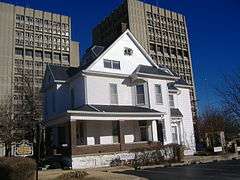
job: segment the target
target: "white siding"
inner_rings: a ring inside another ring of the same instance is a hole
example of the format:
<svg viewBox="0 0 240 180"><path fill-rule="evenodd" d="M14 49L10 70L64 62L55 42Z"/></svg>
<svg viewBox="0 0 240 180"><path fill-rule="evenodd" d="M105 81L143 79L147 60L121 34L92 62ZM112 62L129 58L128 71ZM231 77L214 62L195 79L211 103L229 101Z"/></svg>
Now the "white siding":
<svg viewBox="0 0 240 180"><path fill-rule="evenodd" d="M135 43L131 40L129 36L127 34L118 40L108 52L101 57L97 59L93 66L88 69L88 70L104 72L118 73L123 74L130 74L135 70L138 65L147 65L151 66L150 62L148 60L138 48ZM121 70L110 69L108 68L104 68L103 63L104 58L105 59L113 60L118 61L120 61ZM124 55L124 49L125 47L130 48L133 50L133 54L130 56Z"/></svg>

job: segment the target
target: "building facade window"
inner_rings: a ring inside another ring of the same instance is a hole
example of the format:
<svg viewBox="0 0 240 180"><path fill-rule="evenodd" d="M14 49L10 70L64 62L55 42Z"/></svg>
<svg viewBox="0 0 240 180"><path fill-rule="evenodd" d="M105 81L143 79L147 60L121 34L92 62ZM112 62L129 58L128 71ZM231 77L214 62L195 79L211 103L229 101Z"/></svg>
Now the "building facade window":
<svg viewBox="0 0 240 180"><path fill-rule="evenodd" d="M15 55L22 56L23 56L23 49L19 48L16 48L15 51Z"/></svg>
<svg viewBox="0 0 240 180"><path fill-rule="evenodd" d="M105 59L103 62L104 66L104 68L119 69L121 69L120 64L120 62L118 61L109 60Z"/></svg>
<svg viewBox="0 0 240 180"><path fill-rule="evenodd" d="M45 53L45 58L50 59L52 59L52 53L50 52L45 52L44 55Z"/></svg>
<svg viewBox="0 0 240 180"><path fill-rule="evenodd" d="M26 50L25 53L26 56L29 57L33 57L33 51L31 50Z"/></svg>
<svg viewBox="0 0 240 180"><path fill-rule="evenodd" d="M169 103L170 107L174 107L175 106L174 103L174 98L172 94L170 94L169 97Z"/></svg>
<svg viewBox="0 0 240 180"><path fill-rule="evenodd" d="M145 105L145 96L144 89L144 85L143 84L141 85L137 85L136 88L136 101L137 105Z"/></svg>
<svg viewBox="0 0 240 180"><path fill-rule="evenodd" d="M117 84L110 84L110 103L113 104L118 104L118 95Z"/></svg>
<svg viewBox="0 0 240 180"><path fill-rule="evenodd" d="M163 102L162 92L161 85L156 84L155 86L155 90L156 104L162 104Z"/></svg>

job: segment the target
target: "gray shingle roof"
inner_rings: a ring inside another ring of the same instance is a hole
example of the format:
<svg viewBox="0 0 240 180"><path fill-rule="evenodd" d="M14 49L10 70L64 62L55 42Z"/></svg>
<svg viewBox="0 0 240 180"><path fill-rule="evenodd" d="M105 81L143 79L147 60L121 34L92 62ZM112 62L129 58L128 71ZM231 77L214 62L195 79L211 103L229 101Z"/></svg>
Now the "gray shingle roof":
<svg viewBox="0 0 240 180"><path fill-rule="evenodd" d="M169 90L172 90L177 91L178 90L174 85L176 84L173 82L171 82L167 84Z"/></svg>
<svg viewBox="0 0 240 180"><path fill-rule="evenodd" d="M158 75L169 76L173 77L174 76L170 70L166 68L159 68L151 66L139 65L137 69L136 73L142 73L154 75Z"/></svg>
<svg viewBox="0 0 240 180"><path fill-rule="evenodd" d="M79 68L73 67L63 67L56 65L49 65L50 71L51 71L53 75L55 80L66 80L71 77L78 73L80 70Z"/></svg>
<svg viewBox="0 0 240 180"><path fill-rule="evenodd" d="M78 108L72 110L82 111L97 112L111 112L132 113L141 113L139 112L146 113L159 113L161 112L152 109L141 107L134 106L130 106L112 105L87 105L89 104L82 106Z"/></svg>
<svg viewBox="0 0 240 180"><path fill-rule="evenodd" d="M171 107L170 112L171 117L183 117L183 116L179 109L177 108L172 108Z"/></svg>
<svg viewBox="0 0 240 180"><path fill-rule="evenodd" d="M185 80L181 79L180 79L174 82L176 83L174 84L181 85L189 86L189 85Z"/></svg>

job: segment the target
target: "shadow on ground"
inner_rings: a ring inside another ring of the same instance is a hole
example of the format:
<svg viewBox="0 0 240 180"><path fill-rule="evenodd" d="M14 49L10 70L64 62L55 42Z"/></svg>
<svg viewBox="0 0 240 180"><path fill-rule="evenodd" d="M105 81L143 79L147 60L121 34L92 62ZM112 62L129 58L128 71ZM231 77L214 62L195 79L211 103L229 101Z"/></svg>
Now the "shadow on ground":
<svg viewBox="0 0 240 180"><path fill-rule="evenodd" d="M234 160L230 161L225 161L202 164L194 165L179 167L157 168L145 169L137 171L132 170L128 170L121 172L117 172L115 173L120 173L138 176L139 177L143 177L152 180L240 180L240 160Z"/></svg>

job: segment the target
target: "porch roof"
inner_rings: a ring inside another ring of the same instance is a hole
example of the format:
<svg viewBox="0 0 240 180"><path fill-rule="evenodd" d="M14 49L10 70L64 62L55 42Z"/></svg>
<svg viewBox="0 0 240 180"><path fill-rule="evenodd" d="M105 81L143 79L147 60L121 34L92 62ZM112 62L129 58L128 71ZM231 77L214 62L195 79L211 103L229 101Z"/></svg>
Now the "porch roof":
<svg viewBox="0 0 240 180"><path fill-rule="evenodd" d="M108 105L85 105L83 106L78 108L74 110L70 110L66 111L70 114L72 120L108 120L112 121L121 120L158 120L163 118L164 113L152 109L141 107L134 106Z"/></svg>
<svg viewBox="0 0 240 180"><path fill-rule="evenodd" d="M123 113L162 113L156 110L143 107L133 106L115 105L92 105L86 104L88 105L85 105L75 109L72 110L75 111L80 111L97 112L106 112Z"/></svg>

